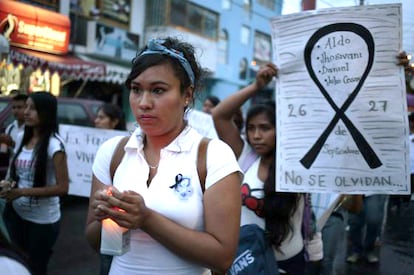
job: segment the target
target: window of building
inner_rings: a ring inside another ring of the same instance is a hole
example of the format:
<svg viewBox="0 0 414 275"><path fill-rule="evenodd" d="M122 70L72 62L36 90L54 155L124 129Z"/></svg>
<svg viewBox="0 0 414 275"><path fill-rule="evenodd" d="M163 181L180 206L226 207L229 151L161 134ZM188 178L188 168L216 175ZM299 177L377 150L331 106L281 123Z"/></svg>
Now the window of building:
<svg viewBox="0 0 414 275"><path fill-rule="evenodd" d="M248 59L244 58L240 61L239 66L239 78L243 80L245 80L247 77L248 65L247 60Z"/></svg>
<svg viewBox="0 0 414 275"><path fill-rule="evenodd" d="M218 36L218 16L215 14L210 12L204 11L204 17L203 32L208 37L213 38L217 38Z"/></svg>
<svg viewBox="0 0 414 275"><path fill-rule="evenodd" d="M223 30L220 31L218 47L218 63L221 64L227 64L228 62L228 44L229 38L228 40L228 35L227 31L223 29Z"/></svg>
<svg viewBox="0 0 414 275"><path fill-rule="evenodd" d="M246 11L250 10L251 8L251 0L243 0L243 6Z"/></svg>
<svg viewBox="0 0 414 275"><path fill-rule="evenodd" d="M257 3L269 9L274 10L275 10L275 0L258 0Z"/></svg>
<svg viewBox="0 0 414 275"><path fill-rule="evenodd" d="M251 15L251 0L243 0L243 7L246 14L249 19Z"/></svg>
<svg viewBox="0 0 414 275"><path fill-rule="evenodd" d="M211 11L187 1L177 0L153 0L147 2L146 9L146 21L145 23L147 27L152 26L175 26L183 28L195 33L217 40L218 38L218 26L219 18L217 13Z"/></svg>
<svg viewBox="0 0 414 275"><path fill-rule="evenodd" d="M192 6L189 5L187 9L188 24L187 27L192 31L196 33L200 33L202 32L203 22L203 13L202 9L196 6L190 5ZM174 13L173 9L172 11L172 15Z"/></svg>
<svg viewBox="0 0 414 275"><path fill-rule="evenodd" d="M254 53L253 55L257 65L261 65L270 61L271 61L271 55L272 51L271 48L271 36L267 34L260 32L256 31L254 35Z"/></svg>
<svg viewBox="0 0 414 275"><path fill-rule="evenodd" d="M145 24L148 28L148 26L162 26L166 24L166 16L168 11L167 8L167 4L168 4L166 0L153 0L151 1L147 1L145 7L146 5L145 18ZM184 10L179 4L184 1L172 1L171 5L171 9L176 10L173 17L171 14L171 18L174 18L174 21L182 19L185 20L184 13L183 11L180 19L179 13ZM184 5L185 7L185 2ZM185 23L180 23L183 24Z"/></svg>
<svg viewBox="0 0 414 275"><path fill-rule="evenodd" d="M70 13L72 13L76 16L84 17L90 20L92 19L104 24L109 25L120 28L127 29L129 28L130 19L131 15L131 0L127 0L123 1L70 1Z"/></svg>
<svg viewBox="0 0 414 275"><path fill-rule="evenodd" d="M250 34L250 28L246 26L242 26L241 29L241 35L240 40L243 45L247 45L249 44Z"/></svg>

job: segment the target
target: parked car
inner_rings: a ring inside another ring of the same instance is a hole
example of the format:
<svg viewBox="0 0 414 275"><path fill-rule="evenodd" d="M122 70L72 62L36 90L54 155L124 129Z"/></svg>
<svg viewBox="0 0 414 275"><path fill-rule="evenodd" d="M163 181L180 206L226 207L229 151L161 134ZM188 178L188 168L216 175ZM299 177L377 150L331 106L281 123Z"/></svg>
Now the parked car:
<svg viewBox="0 0 414 275"><path fill-rule="evenodd" d="M74 125L94 127L94 121L96 116L97 110L104 102L99 100L86 99L78 98L58 97L58 120L59 124L69 124ZM0 133L4 132L6 127L15 119L11 112L11 97L0 97ZM7 161L3 160L2 162L0 159L0 180L3 179L7 170Z"/></svg>
<svg viewBox="0 0 414 275"><path fill-rule="evenodd" d="M94 127L94 122L96 115L98 107L105 102L91 99L58 97L58 120L59 124L69 124L74 125ZM11 98L9 97L0 97L0 132L3 132L7 126L14 120L14 118L11 112L11 108L10 104Z"/></svg>

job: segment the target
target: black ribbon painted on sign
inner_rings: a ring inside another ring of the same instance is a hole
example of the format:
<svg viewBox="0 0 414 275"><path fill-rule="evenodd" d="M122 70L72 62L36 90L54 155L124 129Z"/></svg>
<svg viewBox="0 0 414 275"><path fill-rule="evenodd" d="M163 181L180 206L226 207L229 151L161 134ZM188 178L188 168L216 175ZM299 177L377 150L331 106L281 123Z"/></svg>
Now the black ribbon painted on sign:
<svg viewBox="0 0 414 275"><path fill-rule="evenodd" d="M311 167L326 141L329 136L338 122L341 119L349 131L359 150L370 168L375 168L380 167L382 163L370 145L361 133L355 126L350 119L346 116L345 112L354 100L359 92L373 65L375 46L373 38L370 32L366 28L361 25L353 23L336 23L324 27L315 32L311 37L305 47L304 56L306 66L311 78L316 84L328 102L335 111L335 115L330 122L327 127L315 143L300 161L304 167L308 169ZM318 79L311 65L311 53L320 38L330 33L339 31L346 31L353 32L360 36L366 42L368 49L368 62L359 82L354 90L349 96L340 108L335 103Z"/></svg>

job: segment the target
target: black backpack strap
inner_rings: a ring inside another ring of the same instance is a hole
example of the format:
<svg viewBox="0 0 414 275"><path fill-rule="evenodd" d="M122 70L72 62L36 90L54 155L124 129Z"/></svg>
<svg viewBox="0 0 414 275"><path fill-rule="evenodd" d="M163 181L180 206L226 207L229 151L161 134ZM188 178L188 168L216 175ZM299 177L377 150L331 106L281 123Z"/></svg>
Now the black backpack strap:
<svg viewBox="0 0 414 275"><path fill-rule="evenodd" d="M125 136L127 137L123 137L118 143L111 159L110 168L110 172L111 180L113 181L114 176L115 172L119 165L125 153L124 147L129 139L129 136Z"/></svg>

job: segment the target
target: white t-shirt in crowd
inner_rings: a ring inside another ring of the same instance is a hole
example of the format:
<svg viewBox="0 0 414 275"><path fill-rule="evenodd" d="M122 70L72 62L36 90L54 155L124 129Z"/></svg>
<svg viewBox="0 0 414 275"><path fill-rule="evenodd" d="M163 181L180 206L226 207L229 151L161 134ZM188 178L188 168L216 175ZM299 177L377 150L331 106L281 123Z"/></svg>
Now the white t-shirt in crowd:
<svg viewBox="0 0 414 275"><path fill-rule="evenodd" d="M21 136L24 132L24 129L25 125L23 124L19 127L17 120L14 120L13 122L6 127L5 132L6 134L10 135L14 142L16 143L19 137L20 134Z"/></svg>
<svg viewBox="0 0 414 275"><path fill-rule="evenodd" d="M20 217L31 222L42 224L48 224L57 222L61 217L59 196L41 197L31 197L23 196L13 200L13 207ZM24 146L15 161L16 169L16 173L19 179L18 188L29 188L33 187L34 174L35 170L33 163L33 149L28 149ZM59 135L56 134L50 138L48 149L47 174L46 186L51 186L56 184L55 167L54 169L53 157L56 152L65 151L63 140ZM17 150L18 146L21 141L22 135L20 135L15 150Z"/></svg>
<svg viewBox="0 0 414 275"><path fill-rule="evenodd" d="M161 214L175 222L190 229L202 231L204 227L203 216L203 196L197 171L197 159L198 145L202 136L188 125L177 138L161 150L158 170L149 187L146 186L149 173L149 168L144 156L143 150L144 146L143 142L144 136L140 129L135 130L125 147L125 155L114 175L114 186L121 191L132 190L143 196L146 206ZM155 275L163 274L186 275L203 274L207 269L180 257L173 253L141 229L131 230L130 251L121 256L115 256L112 262L110 274L136 274ZM223 142L217 139L212 139L209 143L206 156L207 174L205 181L206 190L228 175L240 169L231 148ZM115 149L121 137L116 137L107 141L99 148L95 158L92 170L98 180L107 185L111 185L110 168L110 162ZM176 177L180 173L183 179L180 184L174 186Z"/></svg>

